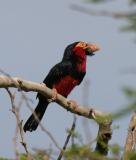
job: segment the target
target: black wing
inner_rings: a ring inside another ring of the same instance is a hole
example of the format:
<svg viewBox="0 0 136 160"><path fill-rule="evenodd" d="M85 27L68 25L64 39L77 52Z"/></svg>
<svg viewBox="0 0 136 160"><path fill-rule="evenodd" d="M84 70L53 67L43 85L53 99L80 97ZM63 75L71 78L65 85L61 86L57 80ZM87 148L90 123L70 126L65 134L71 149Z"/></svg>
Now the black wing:
<svg viewBox="0 0 136 160"><path fill-rule="evenodd" d="M54 84L58 82L60 80L67 75L69 75L71 73L72 69L72 65L71 63L66 61L67 62L61 62L57 64L51 69L46 77L43 82L44 83L48 86L46 87L52 88Z"/></svg>
<svg viewBox="0 0 136 160"><path fill-rule="evenodd" d="M71 63L66 61L66 62L64 61L62 62L61 62L57 64L51 69L46 77L43 82L44 84L45 82L46 86L52 89L53 85L59 81L60 80L67 75L70 75L72 70L72 65ZM41 96L38 92L37 97L39 97L40 99Z"/></svg>

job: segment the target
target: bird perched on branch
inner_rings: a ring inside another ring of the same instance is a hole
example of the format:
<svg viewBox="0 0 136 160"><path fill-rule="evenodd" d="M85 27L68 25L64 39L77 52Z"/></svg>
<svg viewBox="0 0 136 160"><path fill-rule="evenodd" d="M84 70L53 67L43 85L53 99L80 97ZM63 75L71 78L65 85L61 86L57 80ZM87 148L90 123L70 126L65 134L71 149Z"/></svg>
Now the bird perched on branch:
<svg viewBox="0 0 136 160"><path fill-rule="evenodd" d="M60 94L65 97L67 97L74 88L75 86L79 85L82 81L86 73L86 68L87 56L91 56L94 55L94 52L99 50L99 49L96 45L92 44L89 44L82 41L78 41L80 42L75 42L67 46L64 52L64 54L62 60L51 69L46 77L43 82L44 84L45 82L46 86L54 90L54 95L55 93L55 92ZM31 116L28 119L24 126L24 131L31 131L36 130L42 118L49 103L49 100L45 97L42 95L38 93L37 96L39 100L38 104Z"/></svg>

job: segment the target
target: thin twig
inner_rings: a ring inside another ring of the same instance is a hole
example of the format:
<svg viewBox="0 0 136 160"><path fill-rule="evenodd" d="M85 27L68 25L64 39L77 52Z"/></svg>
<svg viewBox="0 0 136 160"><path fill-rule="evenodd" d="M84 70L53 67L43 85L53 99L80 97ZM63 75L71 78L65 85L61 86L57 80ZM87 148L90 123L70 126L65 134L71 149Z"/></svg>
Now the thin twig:
<svg viewBox="0 0 136 160"><path fill-rule="evenodd" d="M14 133L15 136L13 137L13 141L15 148L14 146L15 152L16 160L19 160L19 153L17 139L18 141L18 125L16 125L15 134Z"/></svg>
<svg viewBox="0 0 136 160"><path fill-rule="evenodd" d="M29 103L29 99L25 96L26 95L22 93L22 97L25 101L26 105L30 111L34 114L35 118L39 123L39 125L42 131L45 132L55 145L60 151L62 150L59 144L55 139L51 132L48 131L42 124L39 120L33 109L30 105Z"/></svg>
<svg viewBox="0 0 136 160"><path fill-rule="evenodd" d="M63 156L69 141L71 136L72 136L73 133L75 129L76 125L76 116L74 116L74 119L70 130L68 135L64 144L63 149L60 153L58 158L57 159L57 160L61 160L62 156Z"/></svg>
<svg viewBox="0 0 136 160"><path fill-rule="evenodd" d="M27 155L28 154L29 154L26 142L24 140L23 127L22 125L23 121L22 119L18 125L19 125L20 136L21 138L21 143L24 147Z"/></svg>
<svg viewBox="0 0 136 160"><path fill-rule="evenodd" d="M14 96L8 88L6 88L7 91L11 100L12 109L11 110L13 113L15 115L19 130L21 141L21 143L23 146L28 157L30 155L28 150L27 145L24 139L23 131L22 126L22 121L20 121L19 110L19 108L17 108L14 102L15 98L15 94Z"/></svg>
<svg viewBox="0 0 136 160"><path fill-rule="evenodd" d="M13 141L15 148L15 150L16 160L19 160L19 155L18 144L18 140L19 130L18 123L16 123L15 133L14 134ZM23 99L21 98L17 106L18 106L18 111L20 111L23 101Z"/></svg>

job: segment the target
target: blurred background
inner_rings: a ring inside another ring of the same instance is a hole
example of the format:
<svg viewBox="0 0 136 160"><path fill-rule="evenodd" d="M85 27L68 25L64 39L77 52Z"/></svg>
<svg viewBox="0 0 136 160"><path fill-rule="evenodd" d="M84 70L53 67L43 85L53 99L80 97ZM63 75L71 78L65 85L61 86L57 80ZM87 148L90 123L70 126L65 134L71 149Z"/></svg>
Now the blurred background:
<svg viewBox="0 0 136 160"><path fill-rule="evenodd" d="M126 96L122 90L125 86L133 88L136 88L136 34L136 22L135 1L126 0L122 1L110 0L101 0L85 1L74 0L42 1L31 0L27 1L8 0L4 1L0 1L0 69L13 76L19 77L36 82L42 82L51 67L61 60L65 47L72 42L81 40L97 44L102 49L94 56L87 59L87 73L84 82L72 92L68 98L76 100L80 104L85 104L89 106L96 106L96 109L106 112L115 113L131 104L130 99ZM0 97L0 130L0 155L3 157L15 157L13 140L16 124L15 116L10 111L11 107L10 100L5 90L1 88ZM60 107L58 104L54 103L49 106L45 115L41 123L50 131L62 147L67 135L66 129L71 127L73 119L73 115ZM113 136L110 142L112 144L118 143L122 148L125 142L129 121L132 114L130 110L126 116L126 114L113 122ZM48 136L39 128L34 132L25 134L25 139L31 152L33 148L42 148L46 149L51 147L58 151ZM77 132L81 134L83 143L89 142L88 140L92 141L96 138L98 127L94 121L90 120L85 121L83 117L78 117L76 128ZM24 103L20 111L21 119L25 122L31 113ZM26 93L27 96L32 99L31 105L34 109L38 101L35 99L36 93ZM87 131L89 131L89 136L86 135L84 124L87 124ZM24 148L19 144L19 148L20 152L24 152ZM19 102L20 97L17 93L16 102Z"/></svg>

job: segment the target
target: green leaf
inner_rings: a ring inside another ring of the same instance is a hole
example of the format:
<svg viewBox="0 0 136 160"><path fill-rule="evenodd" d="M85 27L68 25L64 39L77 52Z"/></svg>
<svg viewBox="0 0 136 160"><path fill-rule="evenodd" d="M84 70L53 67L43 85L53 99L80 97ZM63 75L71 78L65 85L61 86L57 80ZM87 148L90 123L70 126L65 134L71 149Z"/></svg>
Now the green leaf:
<svg viewBox="0 0 136 160"><path fill-rule="evenodd" d="M121 151L121 149L119 145L117 144L115 144L111 146L111 149L112 155L119 155Z"/></svg>
<svg viewBox="0 0 136 160"><path fill-rule="evenodd" d="M27 160L27 158L26 154L21 154L19 159L22 160Z"/></svg>

